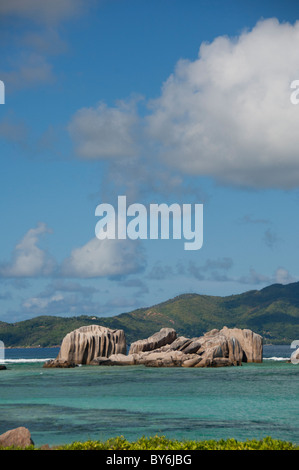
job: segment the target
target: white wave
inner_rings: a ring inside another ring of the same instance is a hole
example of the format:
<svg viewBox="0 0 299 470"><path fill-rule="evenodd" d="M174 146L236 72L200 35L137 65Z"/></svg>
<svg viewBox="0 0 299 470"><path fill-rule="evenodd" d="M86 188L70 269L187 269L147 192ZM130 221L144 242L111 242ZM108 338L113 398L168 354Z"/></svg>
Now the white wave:
<svg viewBox="0 0 299 470"><path fill-rule="evenodd" d="M263 358L263 360L268 360L281 361L285 361L291 359L288 357L274 357L276 356L272 357Z"/></svg>
<svg viewBox="0 0 299 470"><path fill-rule="evenodd" d="M15 359L5 359L0 361L0 365L6 364L19 363L32 363L41 362L45 362L49 360L51 360L54 358L43 358L45 359L39 358L28 359L26 358L17 358Z"/></svg>

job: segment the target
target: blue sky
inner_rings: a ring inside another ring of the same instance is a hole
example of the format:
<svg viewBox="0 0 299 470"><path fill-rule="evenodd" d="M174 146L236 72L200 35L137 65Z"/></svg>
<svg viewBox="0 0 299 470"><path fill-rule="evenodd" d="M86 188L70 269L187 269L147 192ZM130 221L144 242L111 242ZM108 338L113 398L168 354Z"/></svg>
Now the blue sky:
<svg viewBox="0 0 299 470"><path fill-rule="evenodd" d="M0 106L1 172L0 321L14 322L40 315L72 316L81 314L109 316L152 305L186 292L224 296L260 288L276 282L285 283L298 281L299 199L299 107L290 102L291 82L299 79L299 6L292 1L138 0L53 0L49 2L34 0L13 0L0 3L0 79L5 83L5 104ZM118 195L126 195L129 203L204 204L203 247L197 251L184 251L184 240L98 240L95 236L95 208L102 203L116 204Z"/></svg>

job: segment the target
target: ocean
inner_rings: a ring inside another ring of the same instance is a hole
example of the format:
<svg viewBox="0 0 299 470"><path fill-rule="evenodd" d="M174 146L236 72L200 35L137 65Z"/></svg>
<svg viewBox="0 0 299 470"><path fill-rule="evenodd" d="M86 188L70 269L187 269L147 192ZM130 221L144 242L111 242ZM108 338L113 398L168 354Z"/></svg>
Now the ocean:
<svg viewBox="0 0 299 470"><path fill-rule="evenodd" d="M262 364L244 364L239 367L209 368L150 368L142 366L83 366L70 369L43 369L44 362L57 356L59 348L6 349L3 362L8 370L0 370L0 434L19 426L28 427L36 447L45 444L56 445L89 440L103 440L121 435L131 441L143 436L163 435L169 438L202 440L235 438L239 440L258 439L269 436L299 444L298 404L299 400L299 365L286 362L293 350L288 345L278 346L264 346L264 359Z"/></svg>

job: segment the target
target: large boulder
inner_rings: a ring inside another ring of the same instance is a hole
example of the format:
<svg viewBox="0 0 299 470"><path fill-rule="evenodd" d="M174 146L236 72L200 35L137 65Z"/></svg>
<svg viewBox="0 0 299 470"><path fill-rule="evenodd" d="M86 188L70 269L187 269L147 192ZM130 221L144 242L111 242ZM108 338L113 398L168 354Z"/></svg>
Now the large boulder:
<svg viewBox="0 0 299 470"><path fill-rule="evenodd" d="M62 342L59 353L53 365L59 367L61 363L70 364L89 364L97 357L105 357L107 358L113 354L126 354L126 338L123 330L114 330L98 325L92 325L88 326L84 326L69 333L65 336Z"/></svg>
<svg viewBox="0 0 299 470"><path fill-rule="evenodd" d="M202 360L200 365L201 367L205 364L212 364L210 365L221 363L217 359L226 359L233 365L241 365L243 356L243 351L241 346L238 340L234 337L225 336L221 331L213 330L207 333L202 337L196 338L194 342L196 344L200 344L200 346L197 350L196 353L201 356L203 360Z"/></svg>
<svg viewBox="0 0 299 470"><path fill-rule="evenodd" d="M1 435L0 436L0 447L4 448L9 447L21 448L24 449L29 446L34 445L34 443L31 438L31 435L28 429L24 427L19 427L8 431Z"/></svg>
<svg viewBox="0 0 299 470"><path fill-rule="evenodd" d="M175 330L171 328L162 328L161 330L153 335L146 339L139 340L131 344L129 354L131 354L148 351L152 351L157 349L165 345L170 344L177 338L177 334Z"/></svg>
<svg viewBox="0 0 299 470"><path fill-rule="evenodd" d="M126 365L135 365L136 363L136 355L134 354L124 355L126 354L112 354L112 355L107 358L108 357L98 357L92 360L90 364L93 365L121 365L119 366Z"/></svg>
<svg viewBox="0 0 299 470"><path fill-rule="evenodd" d="M263 358L263 337L249 329L242 329L234 328L230 329L225 326L220 332L225 336L229 338L235 338L240 343L243 353L242 362L255 363L261 363Z"/></svg>
<svg viewBox="0 0 299 470"><path fill-rule="evenodd" d="M148 351L144 352L138 354L136 358L136 364L144 365L150 367L176 367L181 366L188 359L195 358L194 355L185 355L182 351L174 350L169 349L168 351L163 351L163 348L152 351Z"/></svg>

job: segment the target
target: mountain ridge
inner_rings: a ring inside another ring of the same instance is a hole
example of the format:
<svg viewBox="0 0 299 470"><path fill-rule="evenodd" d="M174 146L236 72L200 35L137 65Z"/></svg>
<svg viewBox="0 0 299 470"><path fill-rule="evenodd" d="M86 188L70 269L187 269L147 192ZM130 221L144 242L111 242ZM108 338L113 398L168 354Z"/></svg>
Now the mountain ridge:
<svg viewBox="0 0 299 470"><path fill-rule="evenodd" d="M179 335L190 337L200 336L214 328L220 329L224 326L230 327L248 328L263 336L265 344L270 343L290 344L294 340L299 338L299 282L288 284L273 284L265 287L260 290L251 290L243 293L226 296L212 296L204 294L188 293L179 295L150 307L145 307L110 317L98 317L94 315L82 315L74 317L40 316L14 323L0 322L0 338L4 343L6 347L48 347L60 345L63 338L70 331L84 325L97 324L111 328L124 330L128 343L147 337L164 327L173 327Z"/></svg>

